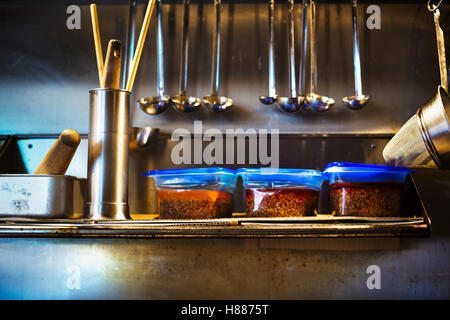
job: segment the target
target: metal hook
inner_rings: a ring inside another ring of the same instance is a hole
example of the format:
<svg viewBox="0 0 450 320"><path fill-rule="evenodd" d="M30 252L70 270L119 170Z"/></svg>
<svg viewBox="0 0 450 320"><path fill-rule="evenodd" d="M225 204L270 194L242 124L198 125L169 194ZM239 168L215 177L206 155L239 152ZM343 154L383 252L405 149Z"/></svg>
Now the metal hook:
<svg viewBox="0 0 450 320"><path fill-rule="evenodd" d="M438 5L433 4L432 6L431 4L431 0L428 0L427 5L427 9L431 12L432 12L438 9L438 8L442 2L442 0L441 0L436 4Z"/></svg>

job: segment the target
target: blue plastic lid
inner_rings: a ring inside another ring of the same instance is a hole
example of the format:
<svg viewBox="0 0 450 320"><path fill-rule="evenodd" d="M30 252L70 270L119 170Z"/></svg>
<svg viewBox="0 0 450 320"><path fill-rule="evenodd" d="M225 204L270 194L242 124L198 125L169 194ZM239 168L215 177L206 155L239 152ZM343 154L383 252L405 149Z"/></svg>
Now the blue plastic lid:
<svg viewBox="0 0 450 320"><path fill-rule="evenodd" d="M290 169L266 168L243 168L236 171L238 175L242 177L244 186L246 188L274 188L295 187L299 187L318 190L320 189L325 176L320 171L314 170Z"/></svg>
<svg viewBox="0 0 450 320"><path fill-rule="evenodd" d="M330 184L342 182L405 182L406 176L414 172L414 171L404 167L399 167L379 165L372 165L338 162L334 162L326 165L324 172L329 179Z"/></svg>
<svg viewBox="0 0 450 320"><path fill-rule="evenodd" d="M191 168L187 169L180 169L158 170L149 171L145 176L153 177L154 179L156 188L181 189L193 189L227 191L231 192L235 187L235 183L237 178L235 174L235 170L223 168Z"/></svg>

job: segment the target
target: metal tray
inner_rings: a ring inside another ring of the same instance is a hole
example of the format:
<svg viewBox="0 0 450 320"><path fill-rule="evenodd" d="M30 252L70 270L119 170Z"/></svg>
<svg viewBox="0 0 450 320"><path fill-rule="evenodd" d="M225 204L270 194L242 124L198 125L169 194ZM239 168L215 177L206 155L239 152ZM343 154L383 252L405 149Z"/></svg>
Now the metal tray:
<svg viewBox="0 0 450 320"><path fill-rule="evenodd" d="M62 219L66 218L75 219L83 217L85 186L86 179L65 175L44 175L22 174L0 174L0 218L10 217L27 218Z"/></svg>
<svg viewBox="0 0 450 320"><path fill-rule="evenodd" d="M56 219L43 221L39 219L15 218L0 218L0 236L53 237L176 237L231 238L304 237L418 237L429 236L431 231L431 222L412 179L408 178L405 191L401 217L395 218L334 217L328 216L292 218L239 218L204 220L140 220L118 221L104 221L66 220Z"/></svg>

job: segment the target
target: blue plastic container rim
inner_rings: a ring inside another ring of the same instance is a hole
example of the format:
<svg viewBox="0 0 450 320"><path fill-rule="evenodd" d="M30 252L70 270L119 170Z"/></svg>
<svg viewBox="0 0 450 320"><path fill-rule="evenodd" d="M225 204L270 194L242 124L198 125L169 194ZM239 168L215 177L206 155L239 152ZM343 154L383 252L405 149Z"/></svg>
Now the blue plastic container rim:
<svg viewBox="0 0 450 320"><path fill-rule="evenodd" d="M149 176L164 176L177 175L175 176L184 175L198 175L205 174L209 175L216 174L230 174L235 175L236 171L232 169L223 168L219 167L211 167L207 168L194 168L178 169L156 170L152 170L147 173L142 175Z"/></svg>
<svg viewBox="0 0 450 320"><path fill-rule="evenodd" d="M404 167L399 167L379 165L373 165L339 162L334 162L329 164L325 167L324 174L329 178L330 184L338 182L405 182L406 176L414 172L414 171Z"/></svg>
<svg viewBox="0 0 450 320"><path fill-rule="evenodd" d="M155 182L155 187L159 189L207 190L217 190L230 192L234 190L237 177L235 173L235 170L223 168L190 168L188 169L180 169L158 170L150 171L144 176L153 177Z"/></svg>
<svg viewBox="0 0 450 320"><path fill-rule="evenodd" d="M314 189L320 189L325 178L322 172L317 170L297 169L271 168L243 168L236 170L237 175L242 177L245 188L271 187L273 188L292 187L302 187Z"/></svg>

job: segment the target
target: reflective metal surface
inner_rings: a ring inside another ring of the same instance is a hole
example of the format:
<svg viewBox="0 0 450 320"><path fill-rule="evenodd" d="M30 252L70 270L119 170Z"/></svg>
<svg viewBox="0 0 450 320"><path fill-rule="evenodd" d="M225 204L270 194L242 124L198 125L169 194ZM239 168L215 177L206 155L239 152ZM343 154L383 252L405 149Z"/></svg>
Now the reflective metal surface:
<svg viewBox="0 0 450 320"><path fill-rule="evenodd" d="M423 138L429 153L438 166L443 169L450 168L450 124L449 120L450 104L450 98L444 88L440 86L435 96L423 107L417 113L419 124Z"/></svg>
<svg viewBox="0 0 450 320"><path fill-rule="evenodd" d="M277 100L278 105L281 110L288 113L292 113L296 112L300 110L304 100L304 98L297 95L296 75L295 68L295 53L294 20L294 0L289 0L288 13L288 51L289 73L289 81L290 93L289 97L278 97Z"/></svg>
<svg viewBox="0 0 450 320"><path fill-rule="evenodd" d="M0 174L0 217L40 218L43 219L73 219L82 218L84 210L86 183L86 179L82 179L67 175L21 174Z"/></svg>
<svg viewBox="0 0 450 320"><path fill-rule="evenodd" d="M260 102L264 104L269 105L275 103L277 96L276 92L275 75L275 54L274 49L273 20L273 15L275 4L275 0L269 0L268 7L268 28L269 32L268 57L269 64L268 65L268 86L269 88L267 96L260 96Z"/></svg>
<svg viewBox="0 0 450 320"><path fill-rule="evenodd" d="M219 113L224 111L232 106L233 102L230 98L218 95L219 91L220 75L220 28L221 18L220 20L221 12L221 0L214 0L214 4L216 13L216 25L214 35L213 45L212 68L212 84L211 95L203 97L203 103L209 111Z"/></svg>
<svg viewBox="0 0 450 320"><path fill-rule="evenodd" d="M305 107L314 111L321 112L328 111L335 103L334 99L316 93L317 81L318 77L317 62L316 32L316 2L313 0L311 0L309 7L309 12L310 46L310 92L306 96Z"/></svg>
<svg viewBox="0 0 450 320"><path fill-rule="evenodd" d="M95 220L108 219L129 219L128 194L128 161L129 139L129 122L130 92L110 89L95 89L90 91L90 121L88 159L88 181L86 207L86 218Z"/></svg>
<svg viewBox="0 0 450 320"><path fill-rule="evenodd" d="M448 72L447 68L445 52L445 44L442 30L439 23L440 12L435 5L432 10L428 4L428 10L432 11L434 20L438 53L438 58L441 81L436 93L424 106L418 109L415 115L408 120L396 134L388 144L383 152L384 159L389 162L404 166L413 164L419 166L437 166L443 169L450 168L450 124L449 120L450 104L450 98L447 91L448 82L447 77Z"/></svg>
<svg viewBox="0 0 450 320"><path fill-rule="evenodd" d="M428 239L412 238L244 239L138 239L0 238L0 298L5 299L446 299L450 298L448 266L450 262L449 220L450 178L446 170L418 171L414 176L421 196L433 222L433 236ZM263 113L255 98L267 90L266 49L267 19L266 2L239 3L228 1L223 7L223 88L234 101L233 111L217 118L202 108L192 115L167 112L157 117L148 117L133 105L131 122L134 126L159 128L166 133L178 128L192 128L192 119L202 120L205 128L280 128L282 133L297 133L291 137L280 137L280 155L280 167L321 168L329 161L349 161L384 164L380 151L396 131L436 89L439 71L430 61L436 55L433 24L423 11L424 1L408 4L398 1L393 4L378 3L382 13L381 28L361 33L365 87L371 94L373 108L366 108L356 113L341 107L332 108L325 114L307 113L287 114L268 108ZM0 4L0 17L7 28L0 28L4 45L0 50L0 84L2 124L0 133L17 135L0 161L0 170L15 171L34 170L59 133L69 126L85 135L68 171L86 175L89 108L87 90L96 86L97 79L90 27L83 22L89 13L87 5L82 5L82 28L76 31L65 28L67 2L28 3L26 8L18 1ZM322 22L318 26L319 86L331 96L344 96L352 86L351 67L350 8L347 3L321 3L317 10ZM140 175L147 170L175 167L169 158L175 142L169 136L158 138L153 148L143 152L130 152L130 212L147 213L156 210L152 180ZM192 5L192 67L190 71L192 95L201 96L209 92L210 50L204 50L204 43L210 43L214 16L212 3L199 2ZM167 83L170 93L178 90L179 46L182 5L166 2L164 8L167 51ZM128 5L105 5L99 12L102 27L120 37L125 37ZM275 9L276 22L274 30L277 48L285 48L286 17L284 3ZM280 88L288 88L287 56L278 52L276 61L277 79ZM138 72L133 101L144 95L156 80ZM382 283L380 291L367 289L368 266L380 267ZM155 42L148 42L139 69L149 71L154 64ZM448 5L441 5L442 17L448 16ZM359 6L360 14L365 15L366 6ZM358 134L382 135L357 138ZM138 18L144 7L140 4L137 8ZM25 136L29 133L54 136ZM155 30L155 19L149 31Z"/></svg>
<svg viewBox="0 0 450 320"><path fill-rule="evenodd" d="M175 108L179 111L187 113L191 113L199 108L201 104L201 100L195 97L191 96L187 96L186 93L188 83L189 43L189 28L190 0L183 0L183 12L182 45L180 67L180 93L171 98L173 104Z"/></svg>
<svg viewBox="0 0 450 320"><path fill-rule="evenodd" d="M286 114L274 108L266 108L262 113L258 97L267 91L268 59L267 54L267 2L238 3L226 1L222 3L221 50L221 79L223 94L233 99L233 111L215 118L204 107L189 115L167 112L156 117L148 117L135 103L131 107L130 122L133 126L161 128L166 133L178 128L191 128L193 119L202 120L205 126L223 129L232 127L245 128L278 128L283 133L337 133L394 134L435 91L439 78L439 68L433 62L436 58L436 43L433 21L423 3L378 3L382 14L381 29L367 29L361 18L360 46L364 88L371 96L371 108L365 108L355 113L340 104L325 114L306 113ZM92 32L89 22L89 5L80 4L82 20L81 30L68 30L65 24L68 16L65 12L67 5L54 0L44 5L34 2L27 5L33 12L33 20L20 1L0 2L0 18L8 27L0 30L4 44L0 52L0 94L3 98L0 103L2 118L1 134L57 134L69 127L83 134L88 134L89 110L88 90L98 85L95 54L92 44ZM331 97L345 97L354 86L353 77L351 7L347 1L336 3L321 0L317 7L317 44L319 71L318 90ZM215 18L213 4L194 1L190 11L190 36L189 95L200 97L210 93L210 71L211 53L204 45L211 42ZM163 2L163 23L165 48L166 88L169 93L179 92L179 73L181 46L183 7L181 2ZM288 96L287 27L286 1L274 7L274 36L276 81L279 95ZM105 5L98 2L101 30L118 39L126 39L129 11L129 3ZM148 75L156 73L156 41L148 41L145 46L132 95L132 102L147 95L150 89L157 87L156 78ZM365 11L370 2L361 0L357 17L368 17ZM138 2L136 15L137 21L141 21L145 8L144 2ZM148 36L150 40L155 38L157 19L152 19ZM439 7L443 22L448 15L450 7L444 3ZM301 16L301 5L295 7L296 20ZM29 119L37 119L31 127Z"/></svg>
<svg viewBox="0 0 450 320"><path fill-rule="evenodd" d="M156 5L157 23L157 73L158 95L153 97L139 99L137 102L141 109L148 114L152 115L156 115L161 113L165 111L171 103L171 100L169 96L165 94L164 66L164 47L162 25L162 13L161 0L158 0Z"/></svg>
<svg viewBox="0 0 450 320"><path fill-rule="evenodd" d="M370 98L368 95L364 95L362 91L361 68L360 56L359 47L358 22L357 15L357 0L351 0L352 8L352 15L353 35L354 39L353 48L354 70L355 90L355 96L350 96L344 97L343 100L344 105L350 109L354 110L358 110L362 108L369 102Z"/></svg>
<svg viewBox="0 0 450 320"><path fill-rule="evenodd" d="M130 150L146 150L150 148L155 143L160 131L158 128L142 127L144 128L138 127L131 127L129 135L130 137L130 142L129 146Z"/></svg>

